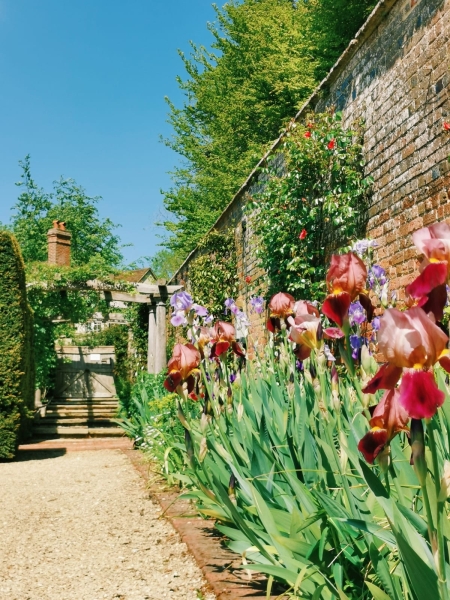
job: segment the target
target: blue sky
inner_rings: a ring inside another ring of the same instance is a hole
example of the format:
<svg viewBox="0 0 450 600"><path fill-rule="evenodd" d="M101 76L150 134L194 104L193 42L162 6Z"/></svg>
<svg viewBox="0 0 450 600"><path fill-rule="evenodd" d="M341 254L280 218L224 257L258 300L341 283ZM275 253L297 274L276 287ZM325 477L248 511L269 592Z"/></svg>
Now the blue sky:
<svg viewBox="0 0 450 600"><path fill-rule="evenodd" d="M0 0L0 221L8 222L19 190L14 184L21 174L17 162L31 153L32 174L39 185L50 191L52 181L62 176L71 177L86 188L89 195L101 195L100 213L123 225L118 231L123 241L135 244L124 252L128 262L157 251L161 230L154 225L164 214L160 189L167 189L171 183L167 173L180 159L159 141L159 135L168 135L166 95L178 105L183 101L174 78L185 73L176 49L188 50L189 39L206 45L211 41L206 25L215 16L209 0L56 0Z"/></svg>

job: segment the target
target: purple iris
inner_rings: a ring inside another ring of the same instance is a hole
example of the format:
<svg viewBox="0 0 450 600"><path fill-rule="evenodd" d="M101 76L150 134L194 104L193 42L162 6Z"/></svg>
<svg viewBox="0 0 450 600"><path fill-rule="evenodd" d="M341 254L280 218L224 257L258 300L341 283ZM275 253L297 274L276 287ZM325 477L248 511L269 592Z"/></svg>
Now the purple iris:
<svg viewBox="0 0 450 600"><path fill-rule="evenodd" d="M235 304L235 300L232 298L227 298L224 303L224 304L227 309L231 309Z"/></svg>
<svg viewBox="0 0 450 600"><path fill-rule="evenodd" d="M194 304L193 303L192 308L198 316L203 317L207 317L208 315L208 310L204 307L200 305L196 304Z"/></svg>
<svg viewBox="0 0 450 600"><path fill-rule="evenodd" d="M254 312L258 314L262 314L264 310L264 300L262 297L254 296L250 298L250 304Z"/></svg>
<svg viewBox="0 0 450 600"><path fill-rule="evenodd" d="M186 319L183 311L180 311L173 314L170 321L172 325L176 327L182 325L187 324L187 320Z"/></svg>
<svg viewBox="0 0 450 600"><path fill-rule="evenodd" d="M360 325L366 320L365 312L363 307L359 301L351 303L349 310L349 318L351 326Z"/></svg>
<svg viewBox="0 0 450 600"><path fill-rule="evenodd" d="M353 251L360 255L362 255L366 253L369 248L377 246L377 243L373 240L366 239L362 239L355 242L352 248Z"/></svg>
<svg viewBox="0 0 450 600"><path fill-rule="evenodd" d="M190 294L184 291L174 293L170 300L170 305L177 310L181 310L185 311L190 309L193 304L193 300Z"/></svg>
<svg viewBox="0 0 450 600"><path fill-rule="evenodd" d="M373 331L378 331L380 328L380 317L375 317L372 321L372 327Z"/></svg>
<svg viewBox="0 0 450 600"><path fill-rule="evenodd" d="M230 383L232 384L236 381L237 375L235 373L231 373L229 377Z"/></svg>
<svg viewBox="0 0 450 600"><path fill-rule="evenodd" d="M325 343L324 348L324 354L327 360L332 362L336 360L334 356L331 352L329 346L328 347Z"/></svg>
<svg viewBox="0 0 450 600"><path fill-rule="evenodd" d="M304 370L303 362L298 360L296 360L296 369L301 372L302 371Z"/></svg>
<svg viewBox="0 0 450 600"><path fill-rule="evenodd" d="M386 271L379 265L375 264L369 269L368 278L368 283L371 290L377 285L382 286L387 282Z"/></svg>
<svg viewBox="0 0 450 600"><path fill-rule="evenodd" d="M208 312L206 308L197 304L194 304L191 295L184 291L177 292L170 298L170 305L175 309L170 322L175 326L186 325L188 322L186 314L193 310L198 317L208 317Z"/></svg>
<svg viewBox="0 0 450 600"><path fill-rule="evenodd" d="M350 344L353 351L351 356L355 359L357 359L359 355L359 351L361 348L363 344L363 338L357 335L351 335L350 338Z"/></svg>

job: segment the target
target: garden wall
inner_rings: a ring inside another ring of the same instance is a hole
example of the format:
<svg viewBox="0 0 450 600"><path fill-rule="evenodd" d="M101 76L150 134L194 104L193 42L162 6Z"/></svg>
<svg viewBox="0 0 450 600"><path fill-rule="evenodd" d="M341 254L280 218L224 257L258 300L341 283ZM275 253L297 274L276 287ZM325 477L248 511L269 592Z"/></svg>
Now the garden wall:
<svg viewBox="0 0 450 600"><path fill-rule="evenodd" d="M376 259L389 271L392 290L398 290L401 299L403 287L413 278L417 265L417 253L412 244L411 232L422 226L450 217L449 185L450 181L450 133L443 130L443 120L450 121L449 72L450 0L392 0L379 3L330 73L295 118L300 121L311 111L321 112L330 105L343 112L344 124L350 125L353 120L363 118L366 124L364 144L367 163L366 174L374 178L374 191L370 209L367 235L377 241ZM258 267L255 255L255 240L247 224L244 211L248 197L264 185L256 168L214 226L221 231L232 226L235 230L238 260L239 300L245 306L250 295L264 289L264 274ZM195 250L174 276L173 283L189 283L189 263L197 256ZM255 314L252 318L259 338L264 335L262 320ZM259 165L281 144L278 139Z"/></svg>

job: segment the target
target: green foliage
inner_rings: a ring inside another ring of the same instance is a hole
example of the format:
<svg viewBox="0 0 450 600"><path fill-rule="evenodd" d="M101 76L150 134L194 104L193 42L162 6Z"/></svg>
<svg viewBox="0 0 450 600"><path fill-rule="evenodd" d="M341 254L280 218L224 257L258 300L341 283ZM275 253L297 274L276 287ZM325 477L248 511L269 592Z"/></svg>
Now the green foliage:
<svg viewBox="0 0 450 600"><path fill-rule="evenodd" d="M216 520L218 529L227 537L229 548L242 556L244 569L261 572L285 585L289 597L322 600L350 599L354 600L418 598L438 597L436 567L430 548L419 482L409 462L411 451L406 437L396 437L391 444L392 467L387 475L380 466L369 467L361 460L357 445L367 430L364 400L358 381L343 376L334 389L326 363L313 355L302 373L297 373L291 347L282 341L274 350L266 347L266 355L243 370L229 393L223 365L209 364L209 377L204 380L208 402L201 419L194 414L189 400L181 400L179 413L185 428L185 468L178 474L171 474L172 479L179 479L190 488L187 497L196 499L201 513ZM447 458L450 420L435 417L431 426L439 431L440 458L435 480L439 489L443 462ZM444 528L445 536L450 534L447 522Z"/></svg>
<svg viewBox="0 0 450 600"><path fill-rule="evenodd" d="M150 266L157 279L161 279L170 280L183 261L183 256L173 250L161 249L150 259Z"/></svg>
<svg viewBox="0 0 450 600"><path fill-rule="evenodd" d="M33 323L32 312L27 300L24 265L19 246L13 235L6 231L0 231L0 459L12 458L20 440L29 435L31 411L34 405Z"/></svg>
<svg viewBox="0 0 450 600"><path fill-rule="evenodd" d="M184 430L177 416L177 394L168 393L163 386L164 374L153 375L146 373L141 373L131 391L131 400L128 404L121 402L120 419L118 423L129 437L158 464L171 483L175 483L172 474L183 469Z"/></svg>
<svg viewBox="0 0 450 600"><path fill-rule="evenodd" d="M187 255L210 228L264 153L271 141L277 138L282 128L296 113L354 35L376 0L314 0L295 2L291 0L231 0L220 9L216 7L217 23L208 25L213 37L212 50L193 44L190 56L181 55L187 75L186 81L179 77L178 83L185 96L184 106L180 108L170 103L169 121L173 128L173 136L165 142L185 160L172 174L173 187L165 193L165 206L173 215L175 220L165 222L166 229L173 234L167 241L167 246Z"/></svg>
<svg viewBox="0 0 450 600"><path fill-rule="evenodd" d="M132 335L132 343L134 355L133 362L133 369L136 373L147 369L148 344L149 310L149 306L145 304L130 304L125 311L126 318Z"/></svg>
<svg viewBox="0 0 450 600"><path fill-rule="evenodd" d="M53 265L37 262L28 263L26 271L28 286L28 298L34 313L34 322L36 373L36 387L45 392L53 387L53 378L57 360L55 348L55 342L60 335L74 335L73 324L86 322L94 312L107 312L107 306L96 291L86 288L86 281L97 279L113 285L117 285L113 278L114 272L103 263L102 259L94 257L86 265L78 267L70 267Z"/></svg>
<svg viewBox="0 0 450 600"><path fill-rule="evenodd" d="M175 222L165 222L166 229L175 234L168 242L169 247L187 254L212 225L259 159L269 141L277 137L282 126L297 110L315 86L314 71L316 64L311 54L308 33L301 24L306 10L301 4L296 9L290 0L246 0L240 3L234 0L217 9L217 25L208 26L214 38L213 52L192 44L191 58L181 54L188 77L186 81L177 80L186 97L185 107L178 109L171 102L169 120L175 133L166 143L184 158L186 163L173 171L174 187L165 194L165 207L177 218Z"/></svg>
<svg viewBox="0 0 450 600"><path fill-rule="evenodd" d="M311 43L314 48L314 55L317 65L315 73L317 81L321 81L328 73L355 34L362 25L376 4L378 0L308 0L308 27L311 37Z"/></svg>
<svg viewBox="0 0 450 600"><path fill-rule="evenodd" d="M227 317L223 315L224 309L224 302L227 298L236 296L238 286L237 277L236 251L234 233L232 229L224 233L213 230L200 241L198 248L200 256L192 261L189 266L189 278L190 290L197 303L207 308L210 314L220 316L223 321Z"/></svg>
<svg viewBox="0 0 450 600"><path fill-rule="evenodd" d="M347 245L351 238L360 236L364 232L371 181L363 176L362 139L362 126L358 124L351 130L345 130L342 126L340 113L310 114L305 126L294 123L280 150L271 160L268 167L261 174L267 178L264 190L253 198L250 204L250 217L254 233L259 239L258 258L261 266L269 277L269 294L282 290L307 299L320 300L325 290L325 276L327 260L332 251Z"/></svg>
<svg viewBox="0 0 450 600"><path fill-rule="evenodd" d="M121 252L120 238L112 232L117 227L108 218L101 219L96 205L101 198L88 196L83 188L73 180L62 178L54 183L53 193L48 193L38 187L31 174L30 158L28 155L20 164L22 171L21 181L17 184L22 191L15 206L11 224L12 230L19 241L25 262L47 260L47 232L52 226L53 220L65 221L72 236L71 247L71 264L75 266L86 265L93 257L109 266L119 266L123 258Z"/></svg>

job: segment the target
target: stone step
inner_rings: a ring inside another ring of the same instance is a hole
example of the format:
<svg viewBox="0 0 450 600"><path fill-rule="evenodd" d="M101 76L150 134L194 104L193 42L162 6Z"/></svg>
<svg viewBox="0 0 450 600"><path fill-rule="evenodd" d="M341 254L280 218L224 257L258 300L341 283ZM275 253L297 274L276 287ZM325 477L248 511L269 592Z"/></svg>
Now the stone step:
<svg viewBox="0 0 450 600"><path fill-rule="evenodd" d="M80 416L107 417L114 418L117 414L117 410L113 408L98 409L92 409L84 407L78 407L77 409L67 408L58 408L46 409L46 418L50 416L62 416L60 417L69 416Z"/></svg>
<svg viewBox="0 0 450 600"><path fill-rule="evenodd" d="M33 436L37 438L51 439L64 438L78 438L101 437L124 437L125 435L123 430L116 426L107 427L87 426L57 426L43 425L36 425L33 432Z"/></svg>
<svg viewBox="0 0 450 600"><path fill-rule="evenodd" d="M48 406L61 405L73 406L82 405L102 405L100 406L108 405L112 405L117 406L119 402L117 398L88 398L82 399L60 398L56 398L50 402Z"/></svg>
<svg viewBox="0 0 450 600"><path fill-rule="evenodd" d="M113 422L109 417L103 418L85 416L87 417L70 416L61 418L62 417L49 417L47 416L39 422L44 426L51 425L63 426L72 425L79 425L86 426L84 425L103 426L117 426L117 423Z"/></svg>

